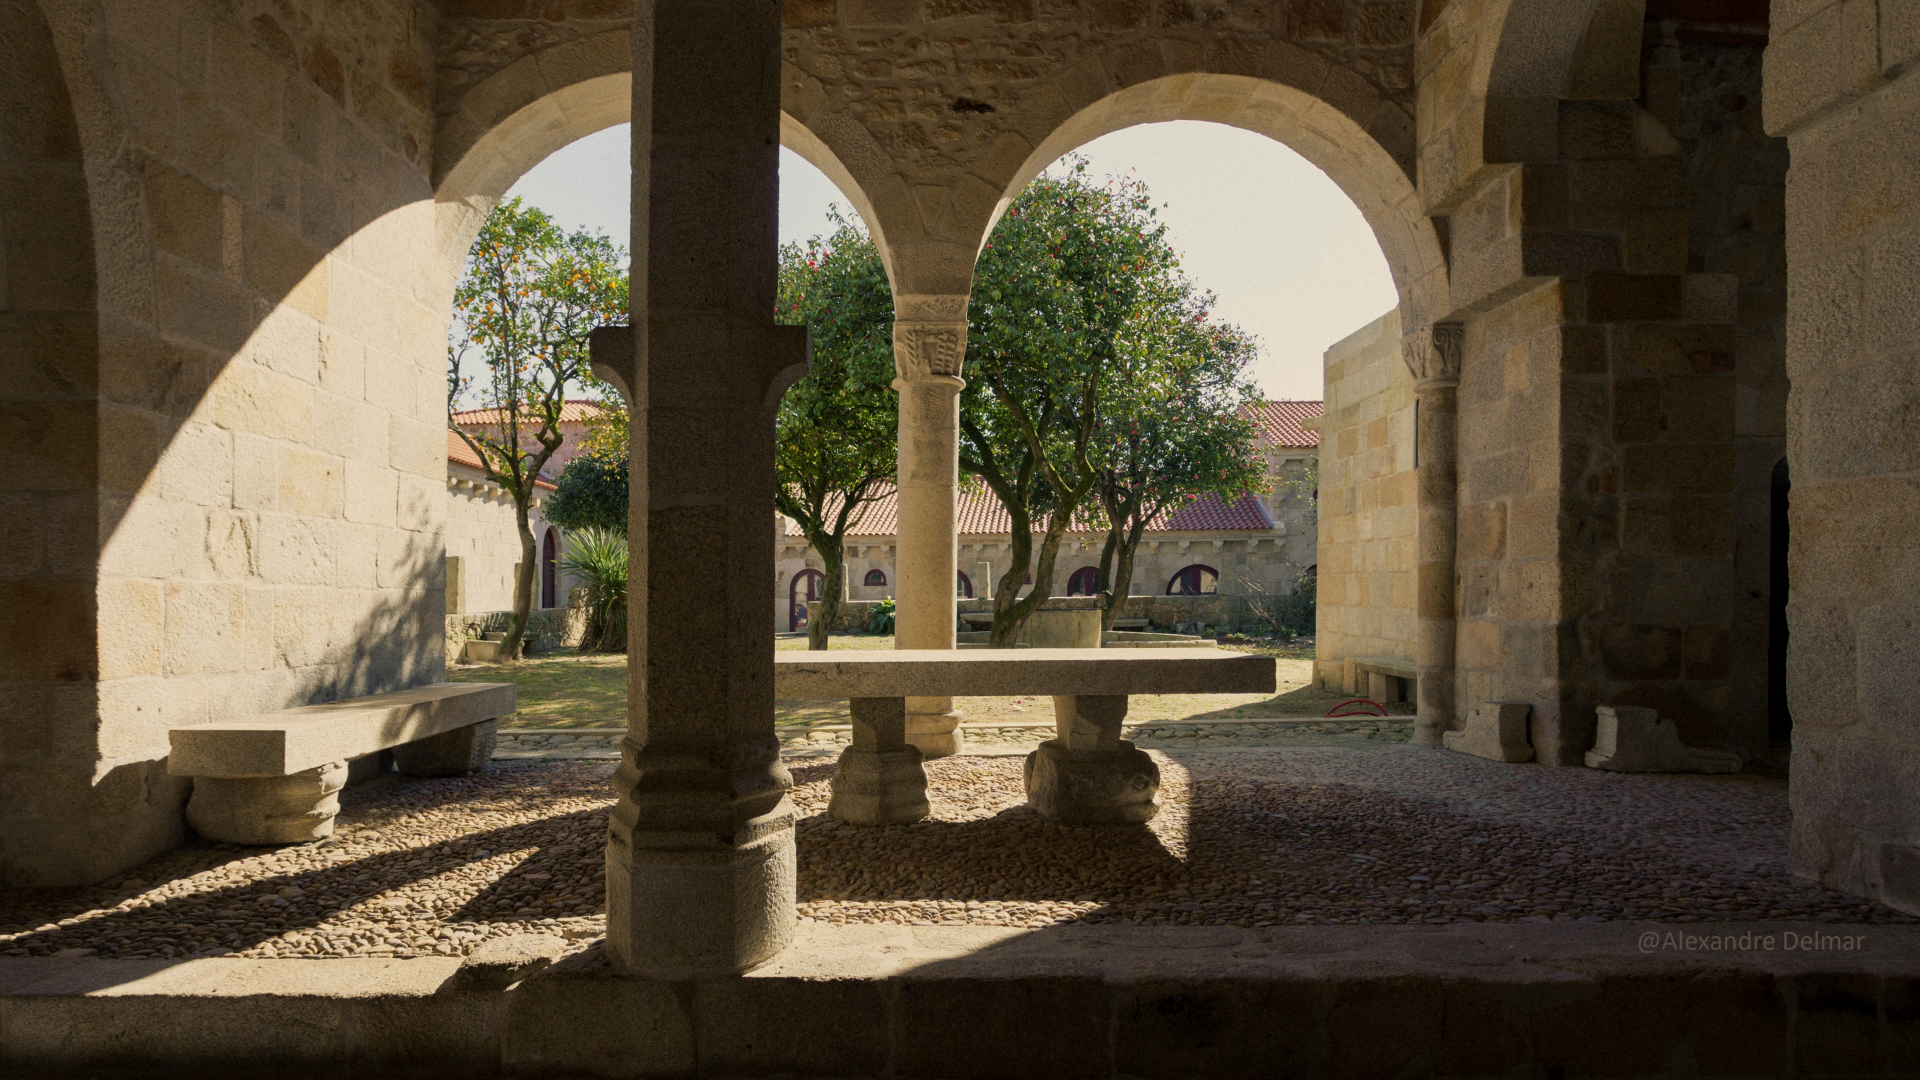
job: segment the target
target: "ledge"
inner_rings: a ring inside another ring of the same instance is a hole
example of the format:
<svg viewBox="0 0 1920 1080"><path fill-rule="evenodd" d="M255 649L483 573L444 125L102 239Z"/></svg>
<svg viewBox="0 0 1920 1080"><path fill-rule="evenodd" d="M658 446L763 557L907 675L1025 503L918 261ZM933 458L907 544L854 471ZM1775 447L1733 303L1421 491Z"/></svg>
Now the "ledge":
<svg viewBox="0 0 1920 1080"><path fill-rule="evenodd" d="M1813 1072L1910 1073L1920 1065L1920 928L1756 923L1682 926L1623 923L1437 927L1131 928L1072 926L1037 932L985 927L802 927L795 947L747 976L676 984L616 975L596 947L501 990L460 991L457 959L132 961L48 957L0 961L0 1070L52 1075L103 1069L218 1069L229 1075L275 1075L290 1069L474 1075L968 1077L1238 1077L1790 1075ZM1825 936L1824 948L1784 947L1785 934ZM1725 935L1752 937L1746 950L1704 947ZM1643 933L1661 935L1653 952L1638 945Z"/></svg>

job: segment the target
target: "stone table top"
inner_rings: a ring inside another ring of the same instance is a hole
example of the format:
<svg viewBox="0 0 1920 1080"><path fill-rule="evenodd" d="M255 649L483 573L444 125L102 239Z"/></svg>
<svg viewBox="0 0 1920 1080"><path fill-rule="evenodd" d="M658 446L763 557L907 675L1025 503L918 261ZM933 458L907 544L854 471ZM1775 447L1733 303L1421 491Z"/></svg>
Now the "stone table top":
<svg viewBox="0 0 1920 1080"><path fill-rule="evenodd" d="M1185 693L1270 693L1276 689L1276 666L1273 658L1209 648L1188 648L1176 650L1109 651L1096 649L947 650L838 650L827 652L783 652L775 657L775 692L781 698L820 699L921 696L1102 695Z"/></svg>
<svg viewBox="0 0 1920 1080"><path fill-rule="evenodd" d="M168 772L174 775L218 777L286 776L326 764L372 753L515 712L515 686L510 683L442 683L169 730Z"/></svg>

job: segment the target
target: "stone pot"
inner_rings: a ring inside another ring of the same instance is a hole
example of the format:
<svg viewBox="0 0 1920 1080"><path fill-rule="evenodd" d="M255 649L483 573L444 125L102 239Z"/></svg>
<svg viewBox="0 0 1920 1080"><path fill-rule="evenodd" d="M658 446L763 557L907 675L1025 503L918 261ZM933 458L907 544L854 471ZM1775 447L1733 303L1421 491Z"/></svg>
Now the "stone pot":
<svg viewBox="0 0 1920 1080"><path fill-rule="evenodd" d="M1100 648L1102 641L1101 614L1096 597L1054 597L1047 600L1028 619L1017 641L1033 648Z"/></svg>

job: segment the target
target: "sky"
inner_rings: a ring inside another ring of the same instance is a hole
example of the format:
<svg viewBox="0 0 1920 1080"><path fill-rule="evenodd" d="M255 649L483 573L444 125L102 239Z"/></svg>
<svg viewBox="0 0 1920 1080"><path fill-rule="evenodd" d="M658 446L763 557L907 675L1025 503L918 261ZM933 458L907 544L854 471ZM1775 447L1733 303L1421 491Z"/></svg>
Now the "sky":
<svg viewBox="0 0 1920 1080"><path fill-rule="evenodd" d="M1357 208L1324 173L1284 145L1252 132L1195 120L1130 127L1082 146L1094 178L1131 173L1146 183L1188 274L1219 297L1213 314L1256 334L1263 348L1252 372L1266 394L1275 399L1319 399L1322 395L1322 355L1327 347L1381 315L1396 303L1395 291L1379 245ZM629 233L629 125L621 125L574 142L529 171L509 192L539 206L568 226L602 229L624 245ZM786 148L781 149L780 241L802 241L828 230L827 207L836 202L851 212L849 200L819 171Z"/></svg>

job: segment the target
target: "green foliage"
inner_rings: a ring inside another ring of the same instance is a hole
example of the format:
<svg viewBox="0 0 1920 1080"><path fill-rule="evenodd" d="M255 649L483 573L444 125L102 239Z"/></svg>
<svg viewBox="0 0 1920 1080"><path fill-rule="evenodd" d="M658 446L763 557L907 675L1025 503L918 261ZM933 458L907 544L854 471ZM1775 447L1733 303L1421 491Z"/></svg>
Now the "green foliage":
<svg viewBox="0 0 1920 1080"><path fill-rule="evenodd" d="M1305 637L1316 633L1317 599L1317 576L1303 572L1295 575L1290 593L1270 594L1253 582L1247 582L1246 604L1253 621L1266 627L1270 632L1291 637Z"/></svg>
<svg viewBox="0 0 1920 1080"><path fill-rule="evenodd" d="M811 372L784 393L776 418L775 500L778 510L795 521L826 566L821 618L809 622L809 648L824 649L842 595L843 539L863 508L890 488L895 474L898 418L893 379L891 292L878 250L863 229L834 210L835 232L804 247L789 244L780 251L776 322L807 325L811 338Z"/></svg>
<svg viewBox="0 0 1920 1080"><path fill-rule="evenodd" d="M966 391L962 400L962 464L1007 505L1013 529L1012 562L995 593L994 643L1009 644L1026 618L1049 594L1059 542L1070 527L1103 520L1114 525L1101 581L1130 576L1131 543L1154 514L1204 492L1217 491L1231 501L1263 476L1246 407L1259 399L1244 371L1256 345L1241 329L1207 319L1213 299L1182 274L1143 183L1122 177L1098 186L1086 178L1086 162L1069 156L1064 172L1044 174L1018 196L980 253L972 290ZM1044 518L1046 526L1034 567L1033 527ZM1015 600L1029 569L1037 586L1025 599ZM1121 553L1122 575L1109 569Z"/></svg>
<svg viewBox="0 0 1920 1080"><path fill-rule="evenodd" d="M627 602L629 575L629 548L626 533L589 527L567 534L566 551L559 563L560 570L585 582L586 626L581 651L622 651L626 648Z"/></svg>
<svg viewBox="0 0 1920 1080"><path fill-rule="evenodd" d="M556 481L556 489L546 503L546 517L567 532L588 528L615 531L623 535L627 532L630 494L628 456L624 451L616 455L587 450L570 460Z"/></svg>
<svg viewBox="0 0 1920 1080"><path fill-rule="evenodd" d="M523 557L514 589L514 622L503 643L502 655L518 656L532 597L534 542L526 517L535 481L563 441L559 419L570 387L605 389L589 372L587 334L596 326L626 321L629 277L621 265L626 253L603 235L581 231L567 233L545 213L514 198L496 207L482 225L454 294L453 335L449 343L447 397L450 425L482 461L486 475L514 498ZM464 401L493 412L490 422L466 431L452 421Z"/></svg>
<svg viewBox="0 0 1920 1080"><path fill-rule="evenodd" d="M895 601L891 599L882 599L869 610L866 627L867 631L874 634L893 634L895 629Z"/></svg>

